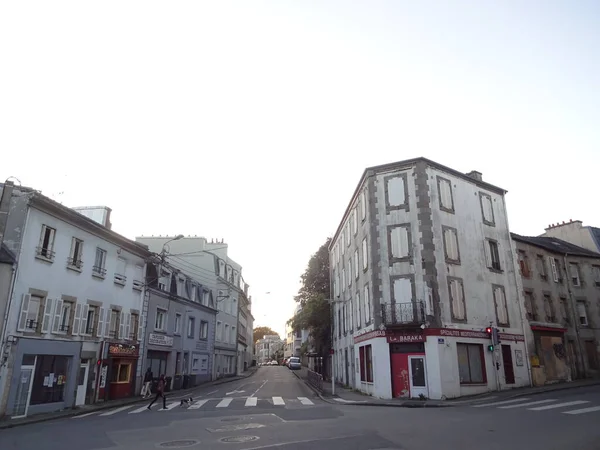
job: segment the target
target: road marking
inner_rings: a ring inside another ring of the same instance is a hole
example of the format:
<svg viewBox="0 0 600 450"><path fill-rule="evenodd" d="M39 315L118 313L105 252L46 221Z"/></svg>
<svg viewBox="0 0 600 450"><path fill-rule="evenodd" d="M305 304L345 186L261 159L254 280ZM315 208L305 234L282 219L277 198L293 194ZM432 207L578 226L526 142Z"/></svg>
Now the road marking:
<svg viewBox="0 0 600 450"><path fill-rule="evenodd" d="M208 399L204 399L196 402L190 406L189 407L188 409L198 409L200 408L209 401Z"/></svg>
<svg viewBox="0 0 600 450"><path fill-rule="evenodd" d="M203 395L207 396L213 394L219 391L217 390L219 389L212 391Z"/></svg>
<svg viewBox="0 0 600 450"><path fill-rule="evenodd" d="M129 412L129 414L135 414L140 413L148 409L147 405L145 406L144 406Z"/></svg>
<svg viewBox="0 0 600 450"><path fill-rule="evenodd" d="M548 400L533 401L535 402L520 403L515 405L501 406L497 409L506 409L517 408L521 407L530 406L547 403L553 402L557 401L554 399L546 399Z"/></svg>
<svg viewBox="0 0 600 450"><path fill-rule="evenodd" d="M254 397L259 390L266 384L268 380L265 380L259 387L251 396Z"/></svg>
<svg viewBox="0 0 600 450"><path fill-rule="evenodd" d="M582 414L590 412L600 411L600 406L594 406L596 407L592 407L575 410L563 412L563 414L568 414L573 415Z"/></svg>
<svg viewBox="0 0 600 450"><path fill-rule="evenodd" d="M100 416L109 416L115 414L119 412L124 411L132 407L132 405L128 405L120 408L115 409L104 413L100 414Z"/></svg>
<svg viewBox="0 0 600 450"><path fill-rule="evenodd" d="M74 416L73 419L76 419L86 417L96 413L97 412L89 412L91 413L81 414L83 415Z"/></svg>
<svg viewBox="0 0 600 450"><path fill-rule="evenodd" d="M540 407L532 408L527 408L530 410L536 411L547 410L551 409L564 407L581 404L589 403L589 401L583 401L579 400L581 401L573 401L569 402L550 405Z"/></svg>
<svg viewBox="0 0 600 450"><path fill-rule="evenodd" d="M298 398L303 405L314 405L314 403L309 399L305 397L298 397Z"/></svg>
<svg viewBox="0 0 600 450"><path fill-rule="evenodd" d="M161 408L160 411L165 411L170 410L181 404L180 402L172 402L174 403L170 403L166 408Z"/></svg>
<svg viewBox="0 0 600 450"><path fill-rule="evenodd" d="M285 403L282 397L273 397L273 404L276 405L285 405Z"/></svg>
<svg viewBox="0 0 600 450"><path fill-rule="evenodd" d="M216 406L217 408L221 408L228 407L231 402L232 402L233 398L223 398Z"/></svg>
<svg viewBox="0 0 600 450"><path fill-rule="evenodd" d="M493 406L503 405L513 403L522 402L530 399L528 398L519 398L521 399L516 399L498 402L482 404L474 405L472 406L476 408L482 407Z"/></svg>
<svg viewBox="0 0 600 450"><path fill-rule="evenodd" d="M246 399L245 406L257 406L257 398L255 397L249 397Z"/></svg>

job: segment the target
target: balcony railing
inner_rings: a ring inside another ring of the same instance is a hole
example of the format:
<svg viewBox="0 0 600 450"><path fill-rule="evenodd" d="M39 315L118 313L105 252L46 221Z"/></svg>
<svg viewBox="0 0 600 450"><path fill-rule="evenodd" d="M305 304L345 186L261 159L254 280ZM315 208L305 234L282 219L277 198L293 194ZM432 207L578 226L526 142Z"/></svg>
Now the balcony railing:
<svg viewBox="0 0 600 450"><path fill-rule="evenodd" d="M81 259L79 258L69 257L68 259L67 257L67 262L68 266L78 268L76 269L81 269L83 265L83 263Z"/></svg>
<svg viewBox="0 0 600 450"><path fill-rule="evenodd" d="M97 275L103 277L106 275L106 270L104 267L95 265L95 266L92 267L92 271Z"/></svg>
<svg viewBox="0 0 600 450"><path fill-rule="evenodd" d="M382 313L382 321L387 326L412 326L422 324L425 318L423 302L419 301L415 302L387 304L381 305Z"/></svg>
<svg viewBox="0 0 600 450"><path fill-rule="evenodd" d="M53 260L55 255L55 252L48 248L44 248L43 246L40 246L36 248L36 255L45 258L49 260Z"/></svg>

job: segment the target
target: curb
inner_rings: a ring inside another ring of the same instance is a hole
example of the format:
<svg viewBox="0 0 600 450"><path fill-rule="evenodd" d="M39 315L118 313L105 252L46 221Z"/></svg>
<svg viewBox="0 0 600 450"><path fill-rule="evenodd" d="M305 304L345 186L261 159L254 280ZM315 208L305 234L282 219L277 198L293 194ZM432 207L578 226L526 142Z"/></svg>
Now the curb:
<svg viewBox="0 0 600 450"><path fill-rule="evenodd" d="M78 409L64 410L65 412L58 415L35 418L35 415L29 420L22 422L9 422L10 418L5 421L0 421L0 430L13 428L37 423L41 423L65 418L74 417L99 411L145 402L149 400L136 397L118 404L109 405L107 404L100 404L91 411L84 409ZM254 370L253 372L247 375L243 376L226 378L212 383L212 386L219 385L241 380L252 376L259 370ZM208 384L204 385L200 385L186 392L182 391L172 391L185 395L203 387L207 387Z"/></svg>
<svg viewBox="0 0 600 450"><path fill-rule="evenodd" d="M321 400L327 403L332 404L337 404L337 402L335 402L331 401L322 395L322 393L315 388L298 374L294 371L291 371L294 375L314 392L316 393Z"/></svg>

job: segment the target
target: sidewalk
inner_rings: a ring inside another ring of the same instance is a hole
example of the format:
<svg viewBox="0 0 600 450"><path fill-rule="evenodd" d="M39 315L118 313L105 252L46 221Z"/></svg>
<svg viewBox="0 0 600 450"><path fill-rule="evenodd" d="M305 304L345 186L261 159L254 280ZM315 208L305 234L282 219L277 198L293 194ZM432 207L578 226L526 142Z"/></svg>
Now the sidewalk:
<svg viewBox="0 0 600 450"><path fill-rule="evenodd" d="M300 370L292 372L301 379L318 394L322 400L332 404L341 404L371 406L400 407L410 408L431 407L450 407L463 406L484 401L492 398L496 401L557 391L589 386L600 385L600 379L593 379L579 380L568 383L560 383L546 386L517 388L503 391L492 391L482 394L454 399L442 400L392 399L378 399L346 387L336 384L335 389L335 395L332 395L331 382L324 382L323 391L319 392L308 383L307 378L308 370L303 366Z"/></svg>
<svg viewBox="0 0 600 450"><path fill-rule="evenodd" d="M12 419L8 417L0 420L0 430L25 425L53 420L61 418L77 416L103 410L139 403L148 402L149 399L144 399L138 396L128 398L108 401L100 403L65 409L60 411L56 411L51 413L39 414L20 419ZM172 391L167 394L167 400L171 397L178 398L182 398L187 395L193 396L192 394L199 389L237 381L254 375L259 367L250 367L243 375L224 378L202 384L190 389Z"/></svg>

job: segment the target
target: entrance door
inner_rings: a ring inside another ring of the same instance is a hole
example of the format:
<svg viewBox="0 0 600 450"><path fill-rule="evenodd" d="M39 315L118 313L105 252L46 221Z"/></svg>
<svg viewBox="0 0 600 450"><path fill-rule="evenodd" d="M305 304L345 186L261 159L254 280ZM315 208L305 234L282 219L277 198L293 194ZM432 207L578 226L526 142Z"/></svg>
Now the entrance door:
<svg viewBox="0 0 600 450"><path fill-rule="evenodd" d="M410 397L415 398L421 395L428 397L428 392L426 380L425 358L422 356L408 356L409 364L410 386Z"/></svg>
<svg viewBox="0 0 600 450"><path fill-rule="evenodd" d="M502 345L502 354L504 371L506 384L514 384L515 382L514 370L513 366L511 346L509 345Z"/></svg>
<svg viewBox="0 0 600 450"><path fill-rule="evenodd" d="M86 363L81 363L78 375L78 383L76 397L76 401L75 405L77 406L84 405L85 403L87 389L88 375L89 369L89 365L86 361Z"/></svg>
<svg viewBox="0 0 600 450"><path fill-rule="evenodd" d="M19 375L14 409L12 418L26 417L31 395L31 391L33 382L33 377L35 369L35 365L24 365L21 366Z"/></svg>

